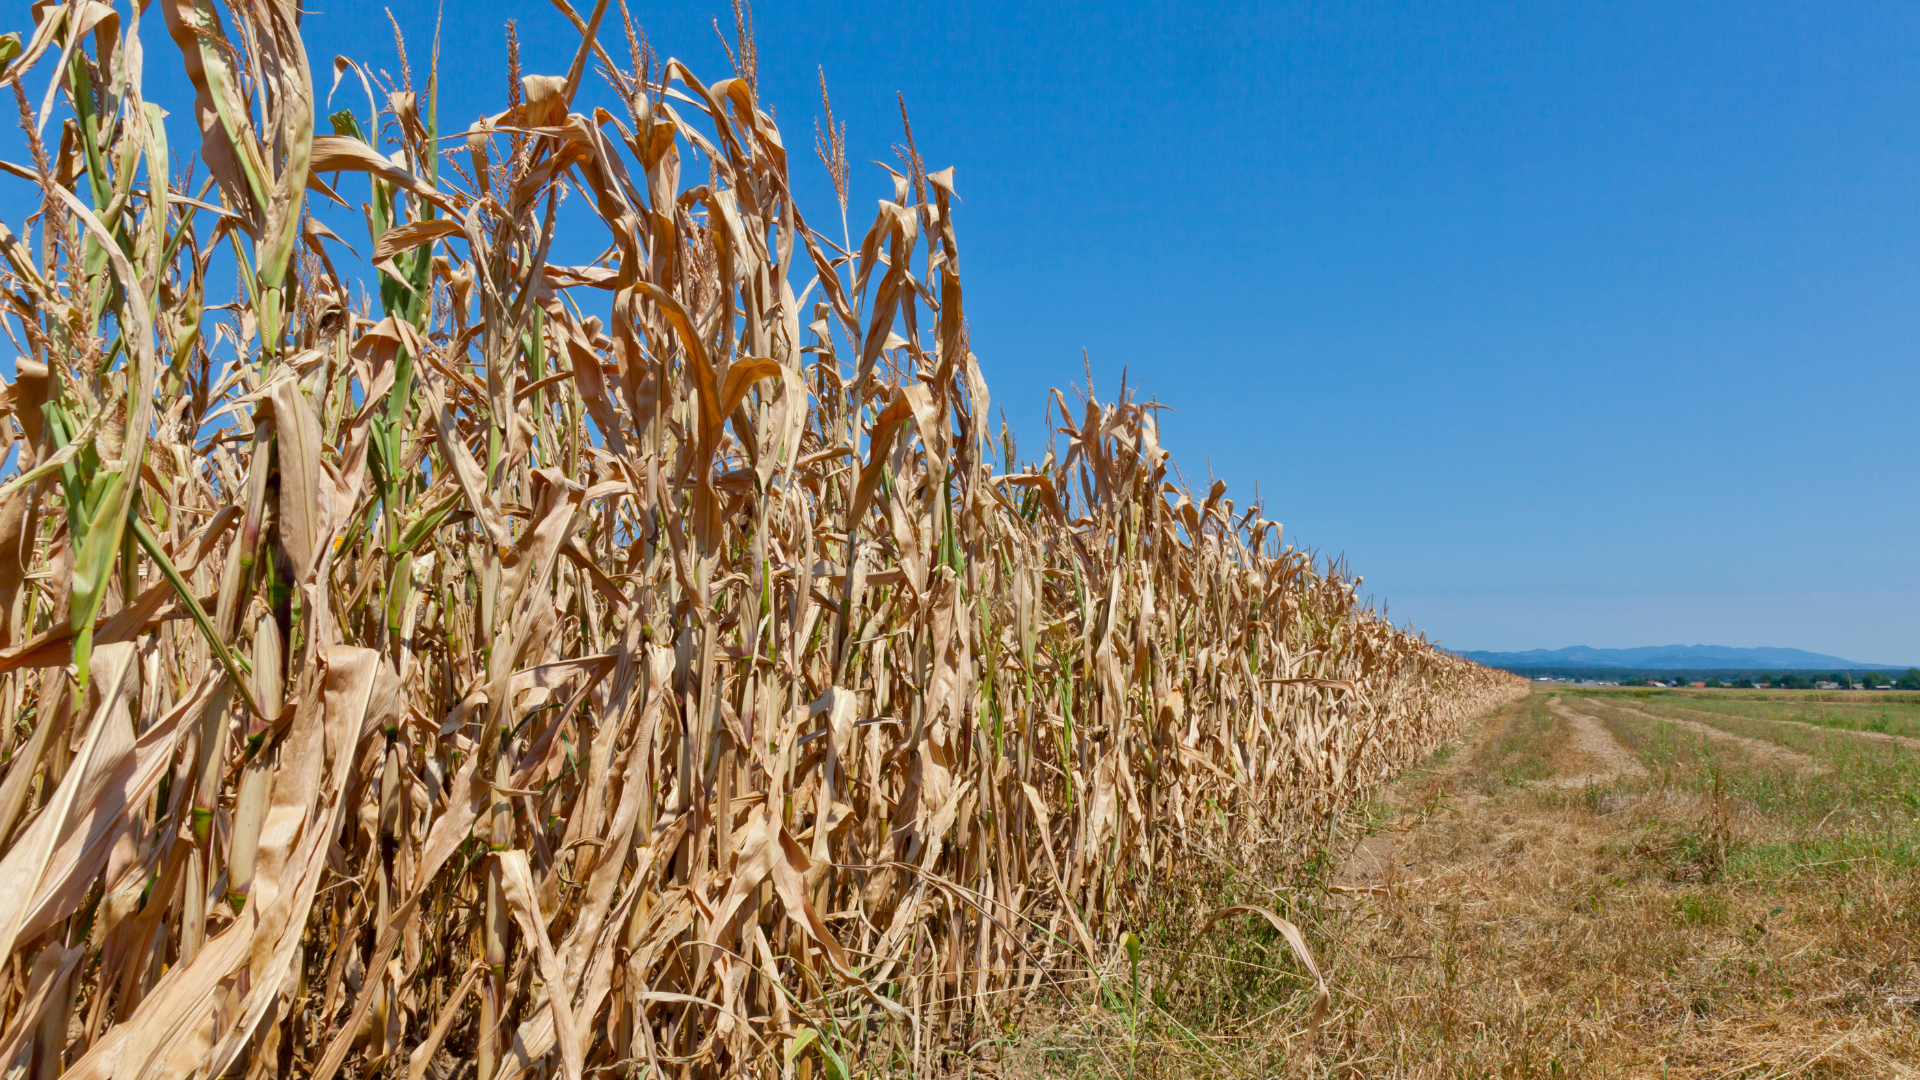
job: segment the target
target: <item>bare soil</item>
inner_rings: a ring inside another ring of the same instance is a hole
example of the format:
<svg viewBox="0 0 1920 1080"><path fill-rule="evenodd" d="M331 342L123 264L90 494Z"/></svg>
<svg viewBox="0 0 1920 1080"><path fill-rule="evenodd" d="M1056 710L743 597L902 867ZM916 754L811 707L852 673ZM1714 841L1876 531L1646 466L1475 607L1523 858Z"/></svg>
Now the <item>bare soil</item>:
<svg viewBox="0 0 1920 1080"><path fill-rule="evenodd" d="M1645 776L1647 770L1633 754L1608 732L1598 719L1588 714L1576 711L1559 702L1549 702L1549 708L1568 721L1569 736L1563 745L1566 752L1555 757L1557 775L1547 784L1561 788L1583 788L1592 785L1610 783L1620 778Z"/></svg>

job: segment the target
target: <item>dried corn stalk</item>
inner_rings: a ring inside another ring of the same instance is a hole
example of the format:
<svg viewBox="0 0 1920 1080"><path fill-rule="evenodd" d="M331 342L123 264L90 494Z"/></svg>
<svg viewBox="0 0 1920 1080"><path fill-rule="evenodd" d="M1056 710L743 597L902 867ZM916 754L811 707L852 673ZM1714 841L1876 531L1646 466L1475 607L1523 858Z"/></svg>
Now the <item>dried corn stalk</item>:
<svg viewBox="0 0 1920 1080"><path fill-rule="evenodd" d="M786 150L748 75L705 85L677 62L620 65L590 41L608 6L597 4L567 76L527 76L509 110L472 126L443 162L432 94L389 87L378 115L335 114L321 135L295 8L282 0L161 0L143 13L80 0L37 5L34 32L0 41L11 86L32 70L55 84L40 105L19 94L33 160L3 166L39 208L0 244L17 375L0 400L0 431L20 463L0 496L0 906L0 1067L44 1076L435 1075L471 1058L481 1079L605 1070L792 1073L852 1050L905 1068L1107 950L1147 889L1190 883L1201 860L1249 841L1294 838L1518 688L1516 680L1443 653L1358 604L1354 581L1280 545L1278 526L1213 489L1199 498L1173 480L1149 405L1058 399L1061 442L1028 464L987 428L988 391L966 339L950 170L926 174L913 151L857 246L810 230L790 196ZM172 173L161 112L141 99L142 21L157 8L194 88L206 187ZM364 193L377 303L334 267L339 248L304 203ZM605 255L588 266L551 264L560 201L571 193L605 229ZM596 58L626 114L572 109L587 63ZM241 282L213 308L209 279L224 259ZM846 169L836 136L822 141L845 207Z"/></svg>

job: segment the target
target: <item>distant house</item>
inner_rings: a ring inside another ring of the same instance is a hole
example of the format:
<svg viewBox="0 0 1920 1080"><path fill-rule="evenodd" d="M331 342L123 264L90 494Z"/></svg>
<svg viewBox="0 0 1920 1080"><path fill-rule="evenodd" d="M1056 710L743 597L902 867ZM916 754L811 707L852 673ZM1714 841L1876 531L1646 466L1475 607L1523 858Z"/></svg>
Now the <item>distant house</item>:
<svg viewBox="0 0 1920 1080"><path fill-rule="evenodd" d="M1823 690L1839 689L1841 684L1831 681L1820 681L1815 684L1815 688Z"/></svg>
<svg viewBox="0 0 1920 1080"><path fill-rule="evenodd" d="M1689 684L1695 688L1705 688L1706 685L1705 681L1696 681Z"/></svg>

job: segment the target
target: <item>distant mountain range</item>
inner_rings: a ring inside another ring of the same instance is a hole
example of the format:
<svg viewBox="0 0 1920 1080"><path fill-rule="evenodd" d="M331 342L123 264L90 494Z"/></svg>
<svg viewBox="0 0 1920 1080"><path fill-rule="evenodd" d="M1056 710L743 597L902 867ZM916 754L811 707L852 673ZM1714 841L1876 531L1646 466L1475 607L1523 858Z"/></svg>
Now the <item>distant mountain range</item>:
<svg viewBox="0 0 1920 1080"><path fill-rule="evenodd" d="M1536 649L1519 652L1469 651L1461 654L1484 665L1505 668L1538 667L1594 667L1598 668L1802 670L1815 669L1902 669L1905 665L1864 663L1792 648L1738 648L1710 645L1668 645L1621 649L1612 649L1578 646L1554 650Z"/></svg>

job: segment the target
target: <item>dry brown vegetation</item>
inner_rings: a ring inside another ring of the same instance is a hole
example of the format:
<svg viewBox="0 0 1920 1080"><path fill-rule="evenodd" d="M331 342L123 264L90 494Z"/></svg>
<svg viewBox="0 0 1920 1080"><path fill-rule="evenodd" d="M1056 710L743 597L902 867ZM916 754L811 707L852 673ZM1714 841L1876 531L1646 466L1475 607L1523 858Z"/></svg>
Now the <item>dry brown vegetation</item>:
<svg viewBox="0 0 1920 1080"><path fill-rule="evenodd" d="M704 84L601 3L575 20L583 40L570 72L514 77L505 111L447 140L434 115L431 68L390 85L349 67L383 102L377 117L339 113L316 135L314 87L291 3L160 0L141 11L78 0L37 5L35 30L0 44L31 157L3 168L38 207L0 237L16 375L0 399L0 431L19 462L0 499L0 1070L40 1077L678 1075L934 1072L1019 1020L1025 1003L1108 965L1127 927L1177 909L1189 934L1218 903L1223 867L1288 864L1358 795L1518 691L1517 681L1446 655L1359 604L1352 579L1280 544L1279 526L1213 489L1195 496L1171 469L1149 405L1056 398L1063 448L1026 463L987 425L988 391L967 342L950 171L925 172L909 131L889 193L858 243L810 230L788 190L788 150L756 97L749 41L735 77ZM308 210L321 198L363 205L375 269L361 267ZM198 99L166 117L142 98L141 65L182 64ZM584 266L548 260L561 221L606 250ZM196 184L167 140L191 120L210 182ZM572 107L586 78L609 83L621 114ZM835 131L820 146L846 212L848 167Z"/></svg>
<svg viewBox="0 0 1920 1080"><path fill-rule="evenodd" d="M1289 908L1312 940L1332 992L1331 1012L1316 1033L1311 1021L1312 985L1279 938L1254 921L1144 955L1136 997L1125 956L1111 958L1104 983L1039 1019L1002 1056L1001 1074L1094 1077L1582 1078L1623 1077L1752 1080L1920 1076L1920 754L1855 729L1785 731L1766 695L1592 694L1554 698L1550 690L1503 710L1347 816L1329 865L1259 883ZM1705 714L1729 732L1771 731L1819 769L1673 721ZM1920 701L1856 702L1898 720L1920 714Z"/></svg>

